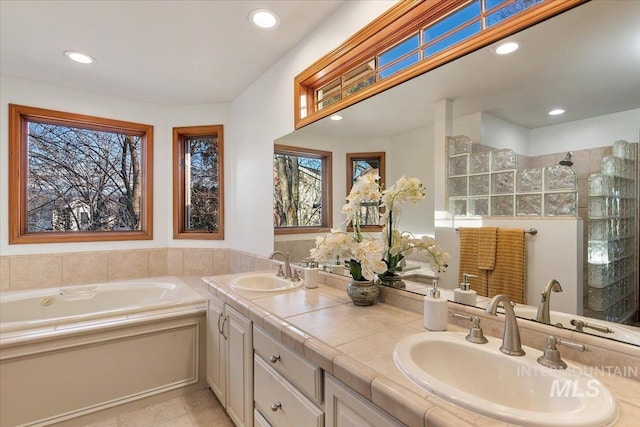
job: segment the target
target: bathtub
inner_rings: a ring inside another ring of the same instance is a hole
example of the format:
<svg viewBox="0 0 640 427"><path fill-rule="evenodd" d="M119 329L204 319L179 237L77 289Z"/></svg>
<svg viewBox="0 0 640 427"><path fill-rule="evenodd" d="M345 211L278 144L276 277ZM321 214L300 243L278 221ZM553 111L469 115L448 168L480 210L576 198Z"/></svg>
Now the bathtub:
<svg viewBox="0 0 640 427"><path fill-rule="evenodd" d="M176 394L206 387L204 371L205 361L206 298L176 277L163 278L23 291L13 291L0 294L0 393L0 426L42 426L59 423L63 425L94 420L98 412L144 399L153 401L161 398L162 393Z"/></svg>
<svg viewBox="0 0 640 427"><path fill-rule="evenodd" d="M95 324L107 321L111 322L139 317L160 310L183 309L199 305L206 306L206 300L189 286L175 277L165 277L152 280L139 280L20 291L11 291L0 294L0 334L11 331L22 331L27 334L36 332L40 333L68 328L70 324Z"/></svg>

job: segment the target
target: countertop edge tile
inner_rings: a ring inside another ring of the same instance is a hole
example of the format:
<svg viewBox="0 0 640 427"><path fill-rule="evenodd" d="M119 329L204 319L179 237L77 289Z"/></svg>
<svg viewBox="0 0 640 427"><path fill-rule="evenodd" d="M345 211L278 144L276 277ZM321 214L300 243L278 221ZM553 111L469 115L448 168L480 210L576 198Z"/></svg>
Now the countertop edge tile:
<svg viewBox="0 0 640 427"><path fill-rule="evenodd" d="M424 427L473 427L473 425L461 419L447 411L439 407L434 406L425 413L424 423Z"/></svg>
<svg viewBox="0 0 640 427"><path fill-rule="evenodd" d="M372 402L403 423L410 426L418 426L423 424L427 411L436 406L421 397L389 378L382 376L378 376L372 383ZM402 405L397 404L402 401Z"/></svg>
<svg viewBox="0 0 640 427"><path fill-rule="evenodd" d="M375 378L381 376L378 372L340 352L333 360L333 376L337 379L369 400L373 402L372 395L372 384Z"/></svg>
<svg viewBox="0 0 640 427"><path fill-rule="evenodd" d="M313 337L304 341L304 350L303 355L312 362L316 364L328 373L333 375L333 361L336 356L341 353L315 337Z"/></svg>

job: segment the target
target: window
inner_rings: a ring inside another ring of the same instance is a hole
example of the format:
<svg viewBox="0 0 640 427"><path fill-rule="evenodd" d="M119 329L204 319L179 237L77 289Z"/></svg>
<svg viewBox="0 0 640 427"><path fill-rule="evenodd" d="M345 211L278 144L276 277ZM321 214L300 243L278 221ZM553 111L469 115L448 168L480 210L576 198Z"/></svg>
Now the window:
<svg viewBox="0 0 640 427"><path fill-rule="evenodd" d="M372 170L377 170L380 177L380 182L381 188L384 188L385 178L385 152L372 152L368 153L346 153L347 163L347 195L350 192L353 185L359 176L367 173ZM372 204L361 206L360 218L360 222L362 230L380 230L382 227L380 223L380 208L377 202Z"/></svg>
<svg viewBox="0 0 640 427"><path fill-rule="evenodd" d="M273 166L274 182L274 228L276 234L324 231L331 226L331 174L332 154L328 152L279 145L275 145Z"/></svg>
<svg viewBox="0 0 640 427"><path fill-rule="evenodd" d="M153 126L76 114L9 104L9 244L152 239L152 170Z"/></svg>
<svg viewBox="0 0 640 427"><path fill-rule="evenodd" d="M349 39L342 45L320 59L297 76L294 81L294 99L295 125L297 129L444 64L560 13L586 1L585 0L434 0L430 1L399 2L373 22Z"/></svg>
<svg viewBox="0 0 640 427"><path fill-rule="evenodd" d="M223 145L223 125L218 125L204 126L180 127L173 128L174 151L174 239L205 239L220 240L224 238Z"/></svg>

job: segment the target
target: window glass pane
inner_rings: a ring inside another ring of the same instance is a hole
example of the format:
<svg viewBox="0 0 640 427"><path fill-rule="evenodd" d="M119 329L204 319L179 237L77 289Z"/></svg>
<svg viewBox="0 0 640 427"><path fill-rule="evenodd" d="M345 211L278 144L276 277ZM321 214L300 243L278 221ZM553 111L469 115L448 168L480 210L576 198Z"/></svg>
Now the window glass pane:
<svg viewBox="0 0 640 427"><path fill-rule="evenodd" d="M362 202L360 208L359 217L361 225L365 226L370 225L380 225L380 211L378 202ZM360 176L365 174L372 170L380 171L380 159L376 158L369 159L354 159L352 162L352 169L353 173L352 180L353 184Z"/></svg>
<svg viewBox="0 0 640 427"><path fill-rule="evenodd" d="M395 64L384 70L379 73L379 78L383 79L392 75L399 71L400 71L416 63L421 59L419 53L416 53Z"/></svg>
<svg viewBox="0 0 640 427"><path fill-rule="evenodd" d="M328 106L341 99L341 79L337 79L321 88L316 91L316 102L318 110Z"/></svg>
<svg viewBox="0 0 640 427"><path fill-rule="evenodd" d="M378 67L382 67L392 62L410 52L419 48L419 34L415 34L415 35L409 38L381 54L378 58Z"/></svg>
<svg viewBox="0 0 640 427"><path fill-rule="evenodd" d="M457 11L435 24L423 30L423 43L432 40L465 23L480 16L481 10L480 5L480 1L475 1L475 2Z"/></svg>
<svg viewBox="0 0 640 427"><path fill-rule="evenodd" d="M515 2L491 14L486 17L486 26L489 27L494 25L510 17L515 15L532 6L536 4L541 2L543 0L516 0Z"/></svg>
<svg viewBox="0 0 640 427"><path fill-rule="evenodd" d="M365 174L373 170L380 170L380 160L376 158L371 159L359 159L353 160L352 165L353 174L352 179L353 184L360 176Z"/></svg>
<svg viewBox="0 0 640 427"><path fill-rule="evenodd" d="M425 49L423 54L425 58L431 56L460 42L467 38L480 32L481 30L481 25L480 21L479 21L461 30L430 46Z"/></svg>
<svg viewBox="0 0 640 427"><path fill-rule="evenodd" d="M322 216L323 162L321 158L308 157L284 154L275 152L274 157L274 227L314 227L322 226Z"/></svg>
<svg viewBox="0 0 640 427"><path fill-rule="evenodd" d="M110 231L141 230L142 158L141 138L137 136L44 123L28 122L27 154L28 158L27 193L27 232Z"/></svg>
<svg viewBox="0 0 640 427"><path fill-rule="evenodd" d="M485 11L487 11L502 3L504 3L509 0L484 0L485 2Z"/></svg>
<svg viewBox="0 0 640 427"><path fill-rule="evenodd" d="M375 82L375 61L372 59L346 74L343 80L344 96L348 96L370 85Z"/></svg>
<svg viewBox="0 0 640 427"><path fill-rule="evenodd" d="M219 231L219 170L218 135L185 137L185 208L184 223L185 230L204 230L215 233Z"/></svg>

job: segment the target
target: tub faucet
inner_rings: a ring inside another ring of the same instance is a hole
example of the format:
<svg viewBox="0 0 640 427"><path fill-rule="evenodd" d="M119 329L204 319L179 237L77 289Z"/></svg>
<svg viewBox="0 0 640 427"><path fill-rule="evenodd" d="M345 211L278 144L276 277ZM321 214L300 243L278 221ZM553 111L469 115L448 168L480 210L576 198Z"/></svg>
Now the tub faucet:
<svg viewBox="0 0 640 427"><path fill-rule="evenodd" d="M500 351L508 355L515 356L521 356L525 354L524 350L522 349L519 331L515 314L511 301L504 294L498 294L493 297L488 304L485 311L486 314L497 315L497 309L501 302L505 312L503 340Z"/></svg>
<svg viewBox="0 0 640 427"><path fill-rule="evenodd" d="M559 282L555 279L551 279L546 285L543 292L541 294L541 301L538 307L536 317L536 321L541 322L547 324L551 324L550 317L550 298L551 292L562 292L563 290Z"/></svg>
<svg viewBox="0 0 640 427"><path fill-rule="evenodd" d="M285 279L290 279L292 278L292 274L290 264L290 253L284 253L280 251L275 251L270 254L268 258L272 260L274 259L276 255L280 255L284 258L285 266L285 270L284 275Z"/></svg>

